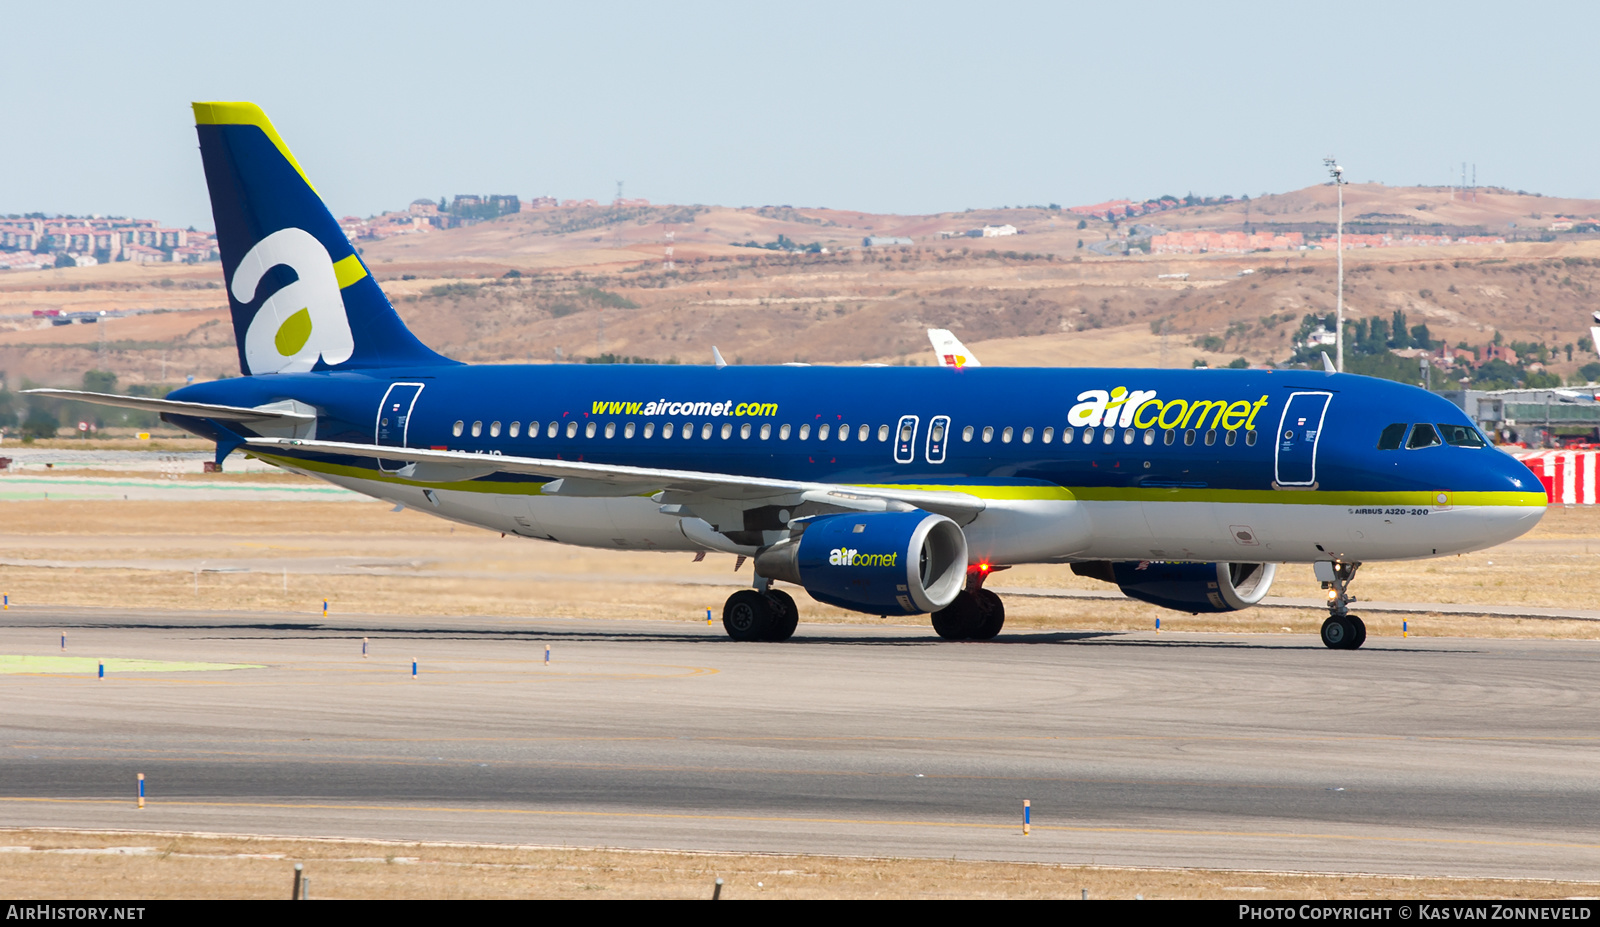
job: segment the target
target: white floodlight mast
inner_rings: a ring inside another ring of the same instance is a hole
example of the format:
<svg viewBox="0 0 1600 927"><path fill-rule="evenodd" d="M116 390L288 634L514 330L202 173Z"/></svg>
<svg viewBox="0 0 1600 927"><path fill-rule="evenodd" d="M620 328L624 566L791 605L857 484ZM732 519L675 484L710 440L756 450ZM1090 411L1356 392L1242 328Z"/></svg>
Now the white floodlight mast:
<svg viewBox="0 0 1600 927"><path fill-rule="evenodd" d="M1336 236L1337 262L1336 311L1336 354L1335 367L1338 372L1344 372L1343 355L1343 258L1342 235L1342 187L1345 183L1342 174L1342 168L1334 158L1325 158L1324 163L1333 178L1338 197Z"/></svg>

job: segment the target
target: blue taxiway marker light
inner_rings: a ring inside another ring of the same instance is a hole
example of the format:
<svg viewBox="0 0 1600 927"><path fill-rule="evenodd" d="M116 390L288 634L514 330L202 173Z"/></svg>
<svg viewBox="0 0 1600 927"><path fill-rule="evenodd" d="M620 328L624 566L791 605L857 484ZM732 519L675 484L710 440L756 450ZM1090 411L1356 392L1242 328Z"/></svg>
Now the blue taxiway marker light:
<svg viewBox="0 0 1600 927"><path fill-rule="evenodd" d="M60 636L60 644L61 650L65 651L66 641L66 636L64 632Z"/></svg>
<svg viewBox="0 0 1600 927"><path fill-rule="evenodd" d="M1403 619L1403 637L1408 638L1409 635L1408 630L1408 621Z"/></svg>
<svg viewBox="0 0 1600 927"><path fill-rule="evenodd" d="M323 617L326 619L328 616L329 605L328 600L324 600L322 608Z"/></svg>
<svg viewBox="0 0 1600 927"><path fill-rule="evenodd" d="M9 610L9 595L5 594L3 597L4 610Z"/></svg>
<svg viewBox="0 0 1600 927"><path fill-rule="evenodd" d="M145 777L143 773L137 774L138 788L138 808L143 809L145 805Z"/></svg>
<svg viewBox="0 0 1600 927"><path fill-rule="evenodd" d="M551 652L551 647L547 644L545 648L544 659L544 665L547 666L550 664Z"/></svg>
<svg viewBox="0 0 1600 927"><path fill-rule="evenodd" d="M103 661L98 662L98 678L104 679L105 674L105 670Z"/></svg>
<svg viewBox="0 0 1600 927"><path fill-rule="evenodd" d="M1161 628L1160 626L1161 620L1158 616L1155 620L1156 624L1155 629L1157 633L1160 633Z"/></svg>
<svg viewBox="0 0 1600 927"><path fill-rule="evenodd" d="M418 672L418 662L414 659L411 666L412 670L411 674L413 679L417 678Z"/></svg>
<svg viewBox="0 0 1600 927"><path fill-rule="evenodd" d="M706 611L706 622L708 625L712 624L712 611L709 607Z"/></svg>
<svg viewBox="0 0 1600 927"><path fill-rule="evenodd" d="M1031 828L1031 800L1024 800L1023 807L1023 835L1026 836L1030 834Z"/></svg>
<svg viewBox="0 0 1600 927"><path fill-rule="evenodd" d="M365 659L368 655L368 638L364 637L362 643L362 657Z"/></svg>

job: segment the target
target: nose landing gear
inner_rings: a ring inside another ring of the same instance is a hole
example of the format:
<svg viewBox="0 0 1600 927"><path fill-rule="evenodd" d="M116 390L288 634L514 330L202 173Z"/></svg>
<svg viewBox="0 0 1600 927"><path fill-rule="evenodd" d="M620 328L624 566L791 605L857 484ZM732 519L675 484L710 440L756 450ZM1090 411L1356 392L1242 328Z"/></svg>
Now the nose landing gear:
<svg viewBox="0 0 1600 927"><path fill-rule="evenodd" d="M1314 564L1315 573L1323 589L1329 591L1329 616L1321 626L1321 639L1325 646L1331 649L1358 649L1364 644L1366 637L1366 627L1360 617L1348 613L1348 604L1357 600L1348 593L1348 587L1359 567L1360 562L1342 562L1320 561Z"/></svg>

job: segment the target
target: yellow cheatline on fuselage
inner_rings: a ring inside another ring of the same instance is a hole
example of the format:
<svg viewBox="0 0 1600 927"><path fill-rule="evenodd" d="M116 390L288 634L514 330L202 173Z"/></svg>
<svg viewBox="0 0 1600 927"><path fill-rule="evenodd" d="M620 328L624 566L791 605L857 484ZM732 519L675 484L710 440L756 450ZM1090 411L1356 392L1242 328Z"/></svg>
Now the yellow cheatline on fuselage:
<svg viewBox="0 0 1600 927"><path fill-rule="evenodd" d="M932 484L851 484L863 489L959 492L990 501L1087 501L1196 502L1298 505L1439 507L1436 491L1301 491L1147 487L1068 487L1041 485ZM298 458L289 458L255 451L256 456L278 466L334 476L439 490L518 495L541 495L544 483L471 480L440 482L423 482L364 468ZM1546 507L1548 498L1541 492L1449 492L1447 505L1452 507L1487 506Z"/></svg>

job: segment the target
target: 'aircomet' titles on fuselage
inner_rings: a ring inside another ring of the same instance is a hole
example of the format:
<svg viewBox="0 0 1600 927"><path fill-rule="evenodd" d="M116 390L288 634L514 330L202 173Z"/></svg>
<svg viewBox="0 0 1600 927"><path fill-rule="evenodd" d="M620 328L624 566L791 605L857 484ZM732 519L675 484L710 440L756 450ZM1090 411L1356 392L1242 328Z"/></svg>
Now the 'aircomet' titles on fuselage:
<svg viewBox="0 0 1600 927"><path fill-rule="evenodd" d="M1121 385L1109 391L1094 389L1084 391L1077 395L1078 403L1069 411L1068 424L1074 427L1126 427L1175 429L1184 428L1236 430L1253 429L1256 416L1269 400L1265 393L1257 400L1188 400L1182 399L1160 400L1154 390L1129 390Z"/></svg>

